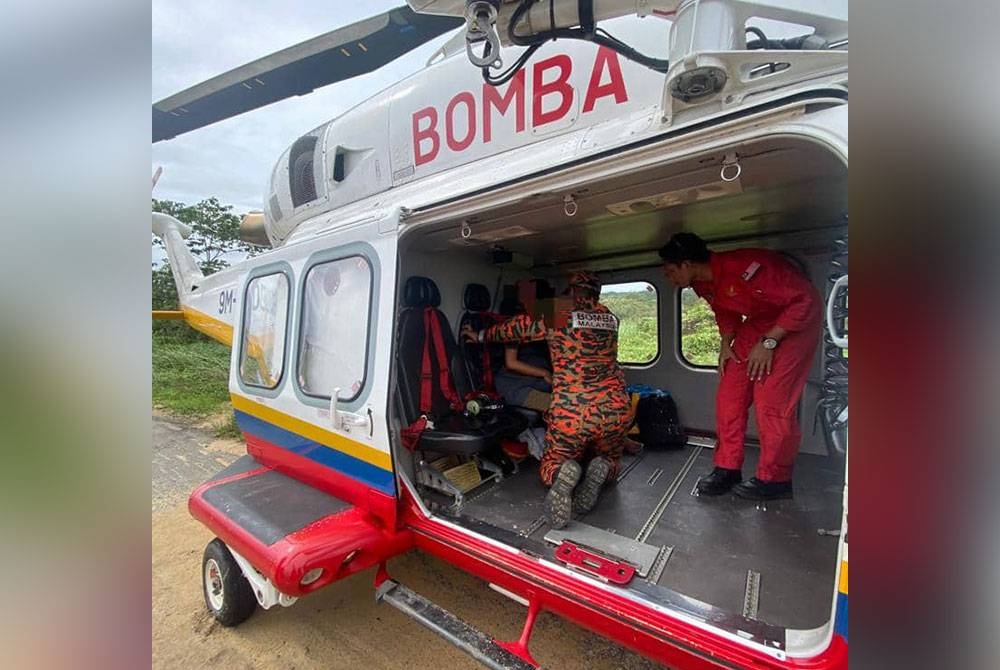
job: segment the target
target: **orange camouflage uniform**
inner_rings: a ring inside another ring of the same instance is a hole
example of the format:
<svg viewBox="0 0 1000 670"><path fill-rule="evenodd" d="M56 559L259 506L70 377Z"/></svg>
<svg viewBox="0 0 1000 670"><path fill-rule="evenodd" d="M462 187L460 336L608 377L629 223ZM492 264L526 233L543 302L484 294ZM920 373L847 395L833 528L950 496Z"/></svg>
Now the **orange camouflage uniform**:
<svg viewBox="0 0 1000 670"><path fill-rule="evenodd" d="M547 427L544 451L539 473L546 486L551 486L561 464L571 459L580 461L602 455L612 466L607 482L617 477L625 436L631 421L631 406L625 390L624 374L617 362L618 338L618 319L595 299L577 300L574 310L561 313L556 326L546 326L543 319L533 320L529 315L520 315L486 329L482 338L488 342L524 342L546 339L552 360L552 400L546 416Z"/></svg>

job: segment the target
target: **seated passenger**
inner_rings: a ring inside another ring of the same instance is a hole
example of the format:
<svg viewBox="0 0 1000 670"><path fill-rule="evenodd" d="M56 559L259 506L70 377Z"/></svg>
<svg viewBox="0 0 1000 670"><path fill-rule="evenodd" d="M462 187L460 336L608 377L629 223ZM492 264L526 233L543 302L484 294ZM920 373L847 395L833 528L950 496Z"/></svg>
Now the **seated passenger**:
<svg viewBox="0 0 1000 670"><path fill-rule="evenodd" d="M551 364L547 344L544 340L519 344L505 344L503 368L494 375L494 384L497 391L508 405L529 407L529 396L532 389L550 395L552 388ZM514 309L501 307L501 313L508 318L527 311L518 303ZM530 407L543 412L547 410L547 402L545 407Z"/></svg>
<svg viewBox="0 0 1000 670"><path fill-rule="evenodd" d="M476 333L467 323L462 330L462 337L468 341L517 343L546 342L553 361L553 399L547 415L548 428L545 435L545 450L539 469L540 478L550 489L545 501L545 513L553 528L564 528L574 512L585 513L594 507L602 487L615 479L619 468L625 435L631 422L630 402L625 390L624 374L617 362L618 338L618 320L599 300L601 286L599 278L591 272L574 272L569 281L574 309L560 314L552 325L523 314Z"/></svg>

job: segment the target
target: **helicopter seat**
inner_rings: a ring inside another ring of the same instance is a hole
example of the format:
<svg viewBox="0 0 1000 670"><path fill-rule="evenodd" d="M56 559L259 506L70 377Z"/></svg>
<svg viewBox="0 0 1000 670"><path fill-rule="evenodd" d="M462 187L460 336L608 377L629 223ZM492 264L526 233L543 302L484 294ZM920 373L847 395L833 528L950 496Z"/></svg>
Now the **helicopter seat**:
<svg viewBox="0 0 1000 670"><path fill-rule="evenodd" d="M421 433L415 449L424 451L471 456L498 446L501 439L516 436L526 425L521 417L505 410L485 411L475 416L467 416L464 412L464 400L474 389L447 318L439 309L440 293L434 281L426 277L414 276L407 279L403 293L404 309L400 317L397 364L398 389L404 420L411 425L425 415L433 425Z"/></svg>
<svg viewBox="0 0 1000 670"><path fill-rule="evenodd" d="M503 364L504 348L502 344L489 344L461 341L459 345L462 355L462 361L472 385L476 388L491 394L495 392L493 376L502 369ZM502 320L502 315L490 311L491 303L489 288L481 284L471 283L466 285L463 295L463 303L464 311L459 321L459 333L467 323L475 331L481 330Z"/></svg>
<svg viewBox="0 0 1000 670"><path fill-rule="evenodd" d="M505 349L504 344L488 344L463 341L460 345L464 364L475 388L483 390L490 394L498 394L492 379L504 369ZM490 311L491 303L489 289L481 284L471 283L466 285L463 300L465 311L460 319L459 330L467 323L477 332L504 320L514 313L513 307L506 312L501 306L501 313ZM542 412L526 407L511 404L509 398L504 398L506 410L520 416L531 427L540 426L543 422Z"/></svg>

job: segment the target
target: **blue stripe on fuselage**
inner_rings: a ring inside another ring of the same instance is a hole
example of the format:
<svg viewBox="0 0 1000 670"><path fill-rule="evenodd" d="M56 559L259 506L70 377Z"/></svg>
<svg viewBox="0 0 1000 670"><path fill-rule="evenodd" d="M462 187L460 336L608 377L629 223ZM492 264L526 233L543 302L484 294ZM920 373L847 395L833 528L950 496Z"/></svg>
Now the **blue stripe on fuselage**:
<svg viewBox="0 0 1000 670"><path fill-rule="evenodd" d="M344 453L320 444L239 410L235 410L236 421L241 431L248 433L277 446L321 464L360 481L387 494L395 496L396 492L393 473Z"/></svg>

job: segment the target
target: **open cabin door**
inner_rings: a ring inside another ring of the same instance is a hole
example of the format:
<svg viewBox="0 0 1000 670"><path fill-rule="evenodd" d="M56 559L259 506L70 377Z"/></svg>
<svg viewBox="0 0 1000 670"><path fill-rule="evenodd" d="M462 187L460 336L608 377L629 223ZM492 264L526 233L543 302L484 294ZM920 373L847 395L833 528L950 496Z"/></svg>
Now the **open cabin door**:
<svg viewBox="0 0 1000 670"><path fill-rule="evenodd" d="M237 421L247 440L248 452L254 459L392 523L395 517L396 482L389 444L387 410L395 283L397 213L378 212L354 222L330 221L331 231L269 255L270 263L253 267L246 275L229 387Z"/></svg>

